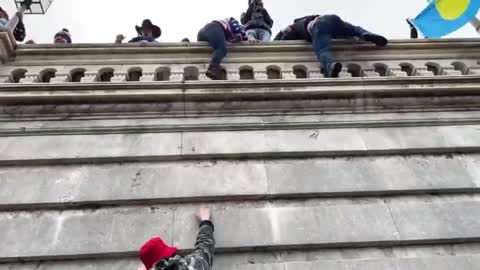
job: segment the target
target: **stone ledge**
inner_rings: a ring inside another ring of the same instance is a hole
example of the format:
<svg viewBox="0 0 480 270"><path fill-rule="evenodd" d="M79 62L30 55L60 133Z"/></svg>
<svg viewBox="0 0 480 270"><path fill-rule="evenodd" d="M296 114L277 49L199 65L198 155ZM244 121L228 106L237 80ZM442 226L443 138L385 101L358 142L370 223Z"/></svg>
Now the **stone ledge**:
<svg viewBox="0 0 480 270"><path fill-rule="evenodd" d="M254 131L192 132L94 135L27 136L15 137L0 137L0 165L63 164L97 162L157 161L180 160L192 160L232 158L263 158L308 157L323 156L327 157L340 156L399 155L418 154L451 153L478 153L480 145L479 127L475 125L469 126L452 126L366 129L356 128L312 130L276 130Z"/></svg>
<svg viewBox="0 0 480 270"><path fill-rule="evenodd" d="M480 240L480 225L477 221L480 217L480 202L474 198L466 198L459 201L450 201L446 198L432 202L416 202L401 198L397 198L391 201L375 200L347 203L333 202L316 205L306 203L302 205L269 203L251 208L240 204L230 205L221 204L213 208L216 228L217 249L219 253L259 250L281 250L323 248L389 247L403 245L432 244L449 244L475 242ZM1 261L6 262L21 260L36 260L87 259L124 256L134 256L139 246L149 237L160 234L171 244L173 234L173 244L177 246L184 252L188 252L192 249L198 228L192 211L197 207L188 205L174 209L167 207L136 208L126 209L111 208L92 212L86 211L39 212L0 212L0 227L5 234L4 245L0 247Z"/></svg>
<svg viewBox="0 0 480 270"><path fill-rule="evenodd" d="M211 50L206 43L201 42L185 43L163 43L149 44L142 46L135 44L68 44L70 45L54 44L20 45L17 51L19 56L29 56L40 55L44 56L53 55L62 55L67 54L71 55L86 54L103 54L106 50L110 54L133 53L137 54L166 53L205 53ZM448 54L450 49L451 51L460 50L474 50L479 48L480 39L431 39L427 40L391 40L388 46L384 49L380 49L368 43L345 40L339 40L334 42L334 50L339 51L348 52L349 56L353 52L359 52L363 54L369 53L378 54L377 52L382 51L384 55L391 51L400 50L404 51L415 50L425 50L425 55L430 54L436 50L442 50L443 54ZM262 43L253 45L246 43L239 45L233 45L229 48L232 53L249 52L288 52L311 51L311 44L301 41L273 41L275 42Z"/></svg>
<svg viewBox="0 0 480 270"><path fill-rule="evenodd" d="M480 111L423 112L419 113L388 113L368 114L364 113L352 114L294 115L260 116L202 117L173 117L165 118L165 115L150 116L146 117L136 114L128 116L108 115L95 116L91 109L91 115L87 117L55 115L51 116L37 116L29 118L0 117L0 136L4 137L25 136L106 134L133 133L195 132L204 131L228 131L306 129L364 128L406 127L425 126L441 126L474 125L480 124Z"/></svg>
<svg viewBox="0 0 480 270"><path fill-rule="evenodd" d="M231 161L158 163L143 163L42 167L0 167L0 210L66 209L74 207L112 205L142 205L156 203L195 203L203 201L229 201L267 199L330 198L420 194L480 193L480 169L476 169L480 159L480 155L447 157L443 156L369 157L330 159ZM162 189L151 189L159 185Z"/></svg>
<svg viewBox="0 0 480 270"><path fill-rule="evenodd" d="M343 258L324 260L313 260L309 259L293 261L278 261L278 258L272 262L260 263L251 263L237 264L233 262L228 262L226 256L217 253L212 270L226 269L231 270L284 270L287 266L291 269L328 269L336 270L338 269L353 270L444 270L458 269L459 270L477 270L476 265L480 259L480 255L470 255L456 256L448 255L440 256L436 255L430 256L421 256L409 258L373 258L367 257L363 259L358 258L354 259ZM0 270L29 270L33 269L44 270L62 270L66 269L77 270L118 270L137 269L140 264L139 260L135 257L128 258L124 258L97 260L47 261L31 263L8 263L0 264ZM371 268L375 266L383 266L385 267Z"/></svg>

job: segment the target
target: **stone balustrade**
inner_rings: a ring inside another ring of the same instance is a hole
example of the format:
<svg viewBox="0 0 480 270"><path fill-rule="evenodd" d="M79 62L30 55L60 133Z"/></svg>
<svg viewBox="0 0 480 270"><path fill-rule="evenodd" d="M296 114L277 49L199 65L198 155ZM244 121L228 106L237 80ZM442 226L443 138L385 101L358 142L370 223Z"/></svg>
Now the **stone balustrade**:
<svg viewBox="0 0 480 270"><path fill-rule="evenodd" d="M0 69L0 83L76 83L106 82L118 83L123 82L179 82L201 80L209 80L205 75L211 53L209 47L202 43L164 43L141 46L134 44L17 45L7 33L0 33L1 45L1 58L4 62ZM377 48L369 44L346 41L338 41L334 47L335 60L343 62L344 67L340 75L342 79L421 76L463 76L480 74L480 65L476 57L480 52L480 39L462 40L394 40L385 48ZM303 42L272 42L255 45L245 44L232 46L223 64L224 80L276 80L319 79L324 78L310 45Z"/></svg>

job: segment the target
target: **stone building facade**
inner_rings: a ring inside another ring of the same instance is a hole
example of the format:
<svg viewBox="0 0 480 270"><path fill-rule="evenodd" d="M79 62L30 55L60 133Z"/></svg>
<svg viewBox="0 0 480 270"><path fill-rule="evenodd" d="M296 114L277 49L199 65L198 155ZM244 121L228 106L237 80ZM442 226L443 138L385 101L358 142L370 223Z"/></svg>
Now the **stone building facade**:
<svg viewBox="0 0 480 270"><path fill-rule="evenodd" d="M162 43L142 47L128 44L17 45L8 33L0 32L0 227L0 270L48 269L61 270L129 270L138 268L137 250L150 236L159 235L185 253L192 249L197 228L193 213L201 204L213 208L217 245L216 270L297 270L301 269L380 270L474 270L480 262L480 39L432 40L395 40L383 50L364 44L338 41L335 45L335 58L346 64L339 79L323 79L310 45L299 42L279 42L231 47L223 67L225 80L212 82L205 77L210 51L204 44Z"/></svg>

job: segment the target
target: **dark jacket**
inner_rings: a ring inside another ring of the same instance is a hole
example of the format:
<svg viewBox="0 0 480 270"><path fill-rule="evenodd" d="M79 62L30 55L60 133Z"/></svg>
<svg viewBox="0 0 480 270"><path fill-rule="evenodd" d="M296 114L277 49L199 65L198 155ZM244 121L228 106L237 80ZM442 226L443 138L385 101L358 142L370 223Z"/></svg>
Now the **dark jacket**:
<svg viewBox="0 0 480 270"><path fill-rule="evenodd" d="M133 38L127 42L130 43L135 43L143 41L152 42L154 43L157 42L155 39L151 38L146 38L142 36L138 36L134 38Z"/></svg>
<svg viewBox="0 0 480 270"><path fill-rule="evenodd" d="M308 32L307 28L309 23L317 17L320 15L309 15L311 16L307 16L300 18L295 19L293 25L292 23L291 28L297 38L298 39L310 41L312 40L311 36Z"/></svg>
<svg viewBox="0 0 480 270"><path fill-rule="evenodd" d="M24 24L22 21L19 21L15 29L14 28L13 34L16 40L21 42L24 41L24 40L26 36L26 32Z"/></svg>
<svg viewBox="0 0 480 270"><path fill-rule="evenodd" d="M271 34L271 29L273 26L274 22L270 16L267 10L263 8L259 11L252 5L251 4L245 15L241 18L241 22L244 26L246 30L259 28L264 29L270 32Z"/></svg>
<svg viewBox="0 0 480 270"><path fill-rule="evenodd" d="M210 221L204 221L200 223L200 229L197 238L194 250L192 254L185 256L177 255L171 258L162 260L153 266L153 270L193 270L191 269L200 270L210 270L212 266L213 262L215 240L214 239L214 224Z"/></svg>

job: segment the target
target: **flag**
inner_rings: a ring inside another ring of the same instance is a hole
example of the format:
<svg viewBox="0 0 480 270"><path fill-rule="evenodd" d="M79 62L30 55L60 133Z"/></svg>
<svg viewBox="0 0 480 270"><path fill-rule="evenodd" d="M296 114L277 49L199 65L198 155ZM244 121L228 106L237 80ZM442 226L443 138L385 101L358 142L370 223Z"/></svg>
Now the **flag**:
<svg viewBox="0 0 480 270"><path fill-rule="evenodd" d="M476 15L480 7L480 0L434 0L414 19L411 20L415 27L427 37L430 38L439 38L457 30L473 19Z"/></svg>

